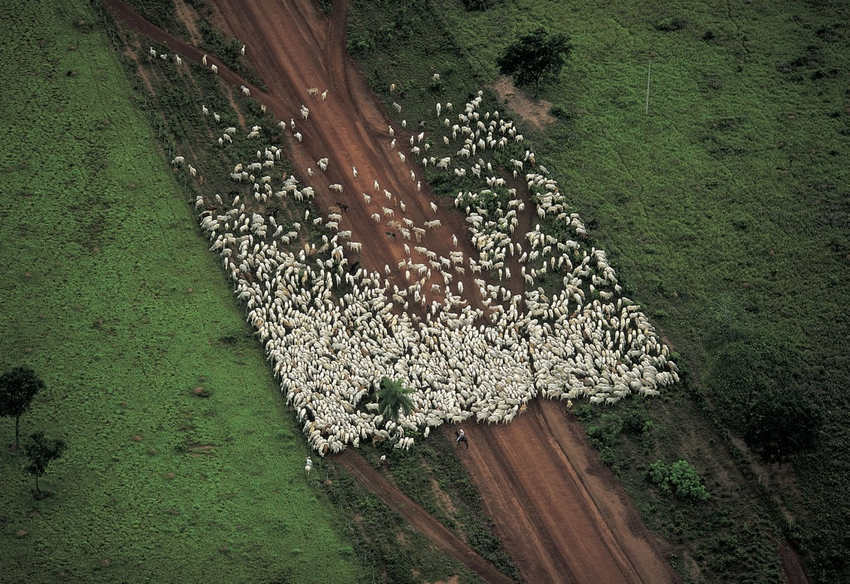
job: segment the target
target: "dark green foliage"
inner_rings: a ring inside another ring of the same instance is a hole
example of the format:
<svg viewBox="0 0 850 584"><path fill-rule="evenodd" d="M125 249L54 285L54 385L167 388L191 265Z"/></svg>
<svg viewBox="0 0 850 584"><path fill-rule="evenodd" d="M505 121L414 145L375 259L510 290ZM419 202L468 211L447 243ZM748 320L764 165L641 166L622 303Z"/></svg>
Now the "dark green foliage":
<svg viewBox="0 0 850 584"><path fill-rule="evenodd" d="M726 421L742 434L749 445L768 461L785 461L795 454L814 447L822 421L821 409L813 402L814 389L809 378L799 375L795 364L803 360L792 349L769 344L745 335L729 332L730 341L719 351L710 381L717 394L716 400L722 406Z"/></svg>
<svg viewBox="0 0 850 584"><path fill-rule="evenodd" d="M810 401L810 395L792 393L786 388L773 388L759 394L750 408L745 433L747 443L769 461L785 461L801 451L811 449L815 444L822 421L821 414Z"/></svg>
<svg viewBox="0 0 850 584"><path fill-rule="evenodd" d="M400 410L406 415L410 414L413 409L413 404L409 396L413 390L406 388L398 381L383 377L380 382L380 388L377 395L379 406L379 410L385 419L392 420L397 422Z"/></svg>
<svg viewBox="0 0 850 584"><path fill-rule="evenodd" d="M35 479L36 493L41 493L38 480L45 472L49 463L61 457L66 447L66 443L62 440L58 439L52 440L45 438L43 430L30 435L29 440L25 446L25 452L29 462L28 466L25 468L26 472L32 475Z"/></svg>
<svg viewBox="0 0 850 584"><path fill-rule="evenodd" d="M462 0L464 6L466 10L471 11L481 11L486 10L495 4L499 0Z"/></svg>
<svg viewBox="0 0 850 584"><path fill-rule="evenodd" d="M319 10L325 15L329 15L333 11L334 5L334 0L316 0Z"/></svg>
<svg viewBox="0 0 850 584"><path fill-rule="evenodd" d="M535 97L539 92L540 82L546 79L556 80L562 67L572 48L569 36L561 33L549 34L544 28L540 27L529 33L524 35L505 49L497 61L498 67L503 74L511 75L518 86L534 85Z"/></svg>
<svg viewBox="0 0 850 584"><path fill-rule="evenodd" d="M15 417L15 449L19 448L19 419L29 408L32 400L39 391L44 388L44 383L31 369L23 367L16 367L0 376L0 417Z"/></svg>
<svg viewBox="0 0 850 584"><path fill-rule="evenodd" d="M687 21L684 19L677 17L671 17L669 18L665 18L655 22L654 27L657 31L664 32L673 32L685 28Z"/></svg>
<svg viewBox="0 0 850 584"><path fill-rule="evenodd" d="M659 460L652 463L647 473L648 480L657 486L666 494L673 494L682 499L698 501L704 501L709 498L709 494L702 482L695 468L685 460L679 460L668 466Z"/></svg>

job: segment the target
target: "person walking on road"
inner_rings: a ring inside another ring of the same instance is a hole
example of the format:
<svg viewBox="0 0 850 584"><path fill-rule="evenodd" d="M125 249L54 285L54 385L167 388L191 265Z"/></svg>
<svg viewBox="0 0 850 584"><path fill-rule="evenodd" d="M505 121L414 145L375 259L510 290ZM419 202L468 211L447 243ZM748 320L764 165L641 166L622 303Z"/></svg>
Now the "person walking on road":
<svg viewBox="0 0 850 584"><path fill-rule="evenodd" d="M462 443L464 443L467 450L469 446L468 440L463 429L457 429L456 432L456 445L458 446Z"/></svg>

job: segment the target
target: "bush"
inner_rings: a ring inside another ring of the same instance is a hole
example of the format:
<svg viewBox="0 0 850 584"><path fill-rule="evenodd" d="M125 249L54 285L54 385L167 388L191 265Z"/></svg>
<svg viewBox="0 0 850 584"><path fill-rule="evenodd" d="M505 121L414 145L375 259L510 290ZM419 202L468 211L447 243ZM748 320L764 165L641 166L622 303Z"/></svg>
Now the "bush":
<svg viewBox="0 0 850 584"><path fill-rule="evenodd" d="M800 451L812 448L816 442L817 435L822 421L820 411L808 401L804 395L800 395L785 388L781 389L774 388L759 395L750 410L745 431L745 441L764 458L770 461L784 461Z"/></svg>
<svg viewBox="0 0 850 584"><path fill-rule="evenodd" d="M496 0L462 0L464 6L467 11L476 11L474 10L482 11L486 10L498 1Z"/></svg>
<svg viewBox="0 0 850 584"><path fill-rule="evenodd" d="M672 18L668 18L658 21L654 24L654 28L658 31L663 32L672 32L680 30L686 26L687 22L685 19L676 17Z"/></svg>
<svg viewBox="0 0 850 584"><path fill-rule="evenodd" d="M672 494L681 499L699 501L706 501L709 497L709 493L705 488L695 468L685 460L679 460L668 466L659 460L651 464L647 474L647 479L652 483L658 486L662 492L668 495Z"/></svg>

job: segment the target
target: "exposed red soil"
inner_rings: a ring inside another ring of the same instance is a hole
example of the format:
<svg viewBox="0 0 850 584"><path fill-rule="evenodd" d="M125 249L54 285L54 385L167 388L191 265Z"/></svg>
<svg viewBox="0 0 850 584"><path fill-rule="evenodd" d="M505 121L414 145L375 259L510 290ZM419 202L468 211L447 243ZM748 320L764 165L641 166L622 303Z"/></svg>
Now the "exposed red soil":
<svg viewBox="0 0 850 584"><path fill-rule="evenodd" d="M541 99L533 100L521 90L517 89L510 77L502 76L489 86L507 105L510 109L518 114L526 121L532 124L538 129L543 129L555 121L555 117L551 114L551 102Z"/></svg>
<svg viewBox="0 0 850 584"><path fill-rule="evenodd" d="M643 525L637 513L609 470L601 464L578 423L570 420L560 403L537 400L529 404L526 412L508 425L463 425L471 447L458 452L479 491L507 550L527 582L660 583L677 581L674 574L657 549L653 538Z"/></svg>
<svg viewBox="0 0 850 584"><path fill-rule="evenodd" d="M809 584L809 580L804 571L799 557L795 550L785 543L780 546L780 555L784 572L789 584Z"/></svg>
<svg viewBox="0 0 850 584"><path fill-rule="evenodd" d="M183 0L173 0L175 11L179 20L185 25L193 45L198 46L201 44L202 37L197 25L197 15L194 9L186 4Z"/></svg>

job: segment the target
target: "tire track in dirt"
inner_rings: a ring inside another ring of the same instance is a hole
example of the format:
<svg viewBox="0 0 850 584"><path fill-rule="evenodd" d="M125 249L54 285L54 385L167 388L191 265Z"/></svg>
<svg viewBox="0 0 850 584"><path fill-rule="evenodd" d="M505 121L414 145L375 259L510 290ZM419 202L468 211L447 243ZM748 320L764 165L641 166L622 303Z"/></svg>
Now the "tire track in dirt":
<svg viewBox="0 0 850 584"><path fill-rule="evenodd" d="M472 549L461 539L403 493L381 473L371 466L363 457L349 449L333 458L344 467L366 488L375 494L391 508L401 515L430 540L446 551L450 555L474 571L487 582L499 584L508 584L515 581L500 572L491 564Z"/></svg>
<svg viewBox="0 0 850 584"><path fill-rule="evenodd" d="M527 411L508 425L464 425L471 447L460 452L461 459L478 487L499 534L525 580L529 582L645 583L676 582L675 577L619 485L588 444L580 426L570 420L557 402L537 400L529 404Z"/></svg>

